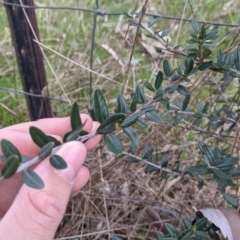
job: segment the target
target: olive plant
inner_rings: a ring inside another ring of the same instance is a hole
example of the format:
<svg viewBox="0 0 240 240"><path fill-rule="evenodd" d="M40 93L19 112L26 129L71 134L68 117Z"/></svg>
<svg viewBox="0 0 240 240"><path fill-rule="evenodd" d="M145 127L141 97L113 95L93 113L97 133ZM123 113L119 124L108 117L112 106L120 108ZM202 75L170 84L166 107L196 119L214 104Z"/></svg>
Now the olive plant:
<svg viewBox="0 0 240 240"><path fill-rule="evenodd" d="M110 111L103 94L98 88L92 93L90 116L101 124L95 132L89 134L83 131L85 123L81 122L77 102L72 105L70 117L72 130L63 136L63 143L75 140L85 142L97 134L101 134L108 149L118 156L122 157L127 162L132 162L146 161L148 170L155 171L162 170L162 177L166 179L167 175L183 176L187 179L197 175L199 189L204 185L204 175L211 175L218 184L224 199L234 207L238 208L238 200L225 192L226 187L233 185L233 180L240 175L240 169L237 165L239 159L232 154L216 147L209 146L203 142L198 141L198 147L202 155L202 163L182 169L180 164L172 169L168 168L168 157L163 158L161 166L154 163L153 149L148 145L144 144L144 155L140 157L136 155L136 150L140 143L139 135L134 127L147 128L150 121L159 124L169 124L174 126L183 121L190 123L195 127L196 131L200 131L198 127L204 122L211 132L228 122L230 131L238 127L239 115L238 109L229 108L227 104L236 104L240 84L240 50L237 48L224 53L219 49L215 58L213 53L217 46L218 30L209 28L206 24L200 25L196 19L192 18L192 26L193 30L190 34L190 39L187 40L188 46L183 49L179 47L173 47L164 39L170 32L169 30L155 31L151 28L159 22L161 18L153 18L147 26L137 21L140 14L135 19L129 18L129 24L147 32L148 36L162 43L165 50L180 56L184 59L180 65L174 68L168 59L163 60L162 70L157 72L154 83L146 82L142 85L137 85L134 92L132 92L130 101L125 99L123 93L118 93L116 97L114 111ZM53 137L47 135L36 127L30 127L29 132L34 143L41 148L37 157L30 159L22 155L12 143L6 140L1 140L2 155L0 159L4 163L1 170L0 181L11 177L18 172L22 172L22 181L30 187L38 189L44 188L44 183L34 171L30 170L30 166L48 157L53 168L64 169L67 165L63 158L54 153L61 147L61 143ZM166 239L170 240L181 239L202 239L206 238L219 239L216 226L208 224L207 218L197 216L193 222L184 217L181 231L167 222L164 227L166 231L157 233L158 239ZM199 111L193 111L194 107L191 103L191 93L186 85L198 72L208 70L222 75L220 89L212 93L219 96L216 101L216 105L211 108L209 102L194 104ZM219 91L224 91L224 88L232 83L234 79L238 79L238 88L235 96L231 99L225 99L220 97ZM130 142L129 149L125 150L119 137L119 133L126 135ZM170 97L172 93L180 95L178 100L170 101ZM162 112L156 109L160 104ZM115 239L119 239L116 235Z"/></svg>

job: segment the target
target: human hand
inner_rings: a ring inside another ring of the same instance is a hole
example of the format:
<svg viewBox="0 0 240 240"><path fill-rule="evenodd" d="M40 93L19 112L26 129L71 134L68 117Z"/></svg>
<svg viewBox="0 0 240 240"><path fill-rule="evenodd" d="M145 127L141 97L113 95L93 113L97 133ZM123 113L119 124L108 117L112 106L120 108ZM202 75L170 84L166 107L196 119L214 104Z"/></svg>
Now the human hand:
<svg viewBox="0 0 240 240"><path fill-rule="evenodd" d="M101 141L101 136L98 135L88 140L85 144L77 141L73 141L65 144L55 153L61 156L68 163L68 168L63 170L58 170L52 167L48 160L44 160L34 166L34 171L41 177L45 184L44 189L39 190L30 188L24 184L21 179L21 172L11 178L0 182L0 218L3 217L0 223L0 233L1 239L6 240L25 239L44 240L53 239L56 230L63 217L70 195L82 188L87 182L90 175L88 169L83 165L87 152L94 148ZM59 118L43 119L33 122L29 122L11 126L0 130L0 139L7 139L17 147L21 154L32 158L38 155L40 149L32 140L29 133L29 127L34 126L39 128L48 135L51 135L60 140L65 133L71 130L70 117L66 118ZM94 122L87 114L81 114L81 119L83 123L87 120L83 130L90 133L96 131L100 123ZM0 161L0 168L2 163ZM0 155L2 154L0 149Z"/></svg>

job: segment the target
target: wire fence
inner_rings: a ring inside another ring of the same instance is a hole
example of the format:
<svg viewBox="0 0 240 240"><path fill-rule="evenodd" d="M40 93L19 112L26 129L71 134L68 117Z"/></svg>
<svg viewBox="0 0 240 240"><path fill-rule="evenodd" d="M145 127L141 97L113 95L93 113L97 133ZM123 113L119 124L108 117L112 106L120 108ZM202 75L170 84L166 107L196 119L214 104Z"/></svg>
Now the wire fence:
<svg viewBox="0 0 240 240"><path fill-rule="evenodd" d="M114 16L127 15L131 16L139 14L138 12L131 12L127 13L122 11L111 12L104 8L100 5L99 0L95 0L96 9L90 9L77 7L61 6L46 6L34 5L34 6L23 4L25 2L20 0L19 3L14 3L5 1L4 3L0 1L0 5L5 6L13 6L16 8L29 9L40 10L38 9L55 10L66 10L71 11L86 12L93 15L93 19L91 39L90 59L89 62L89 100L92 94L93 88L93 76L94 68L93 70L94 55L94 51L96 40L97 21L99 17L110 16ZM41 94L35 94L28 92L7 88L0 85L0 89L4 91L15 92L15 93L27 95L38 98L47 98L56 101L65 102L69 102L69 100L57 98L55 98ZM164 19L176 21L180 21L191 22L191 19L187 18L171 16L157 13L146 12L144 15L152 18L156 18L160 17ZM240 26L237 24L233 24L217 22L207 21L200 21L199 19L199 23L208 24L208 25L225 27L232 28L237 28ZM85 106L78 105L83 108Z"/></svg>

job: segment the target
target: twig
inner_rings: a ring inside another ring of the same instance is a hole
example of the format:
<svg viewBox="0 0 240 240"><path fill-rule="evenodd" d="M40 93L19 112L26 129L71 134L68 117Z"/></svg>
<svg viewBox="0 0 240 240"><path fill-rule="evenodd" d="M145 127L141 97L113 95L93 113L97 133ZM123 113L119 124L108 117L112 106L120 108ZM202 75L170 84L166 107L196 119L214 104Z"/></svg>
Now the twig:
<svg viewBox="0 0 240 240"><path fill-rule="evenodd" d="M18 168L16 172L17 173L18 173L25 170L26 169L39 162L43 160L42 159L41 160L38 156L26 162L21 164ZM95 136L96 136L97 133L95 132L93 132L86 135L82 136L81 136L76 139L76 141L84 142L89 139ZM56 152L62 145L58 146L57 146L52 149L51 155L55 153L56 153ZM0 181L4 180L5 178L2 176L0 176Z"/></svg>
<svg viewBox="0 0 240 240"><path fill-rule="evenodd" d="M181 175L180 173L172 171L172 170L165 168L162 167L146 160L146 159L141 158L127 152L123 151L122 154L127 155L127 156L135 158L135 159L143 162L156 168L160 170L164 171L168 173L176 174L177 175Z"/></svg>

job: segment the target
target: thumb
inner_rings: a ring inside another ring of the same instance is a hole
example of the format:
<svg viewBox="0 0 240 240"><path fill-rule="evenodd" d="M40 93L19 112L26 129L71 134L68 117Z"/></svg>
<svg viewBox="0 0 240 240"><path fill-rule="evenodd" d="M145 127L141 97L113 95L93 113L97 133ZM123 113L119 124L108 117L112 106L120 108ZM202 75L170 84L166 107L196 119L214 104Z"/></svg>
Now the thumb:
<svg viewBox="0 0 240 240"><path fill-rule="evenodd" d="M63 170L57 170L50 166L48 159L41 162L34 171L41 177L45 184L44 188L40 190L30 188L25 185L23 185L9 210L0 223L0 229L1 235L5 240L10 239L22 239L26 240L31 239L38 240L42 239L47 240L53 239L53 238L58 226L62 219L69 199L76 176L77 176L78 180L82 170L82 180L84 185L88 180L88 175L84 174L86 168L82 167L84 161L86 156L86 148L82 143L74 141L63 145L56 154L62 156L69 166ZM13 225L14 227L14 231L12 231Z"/></svg>

